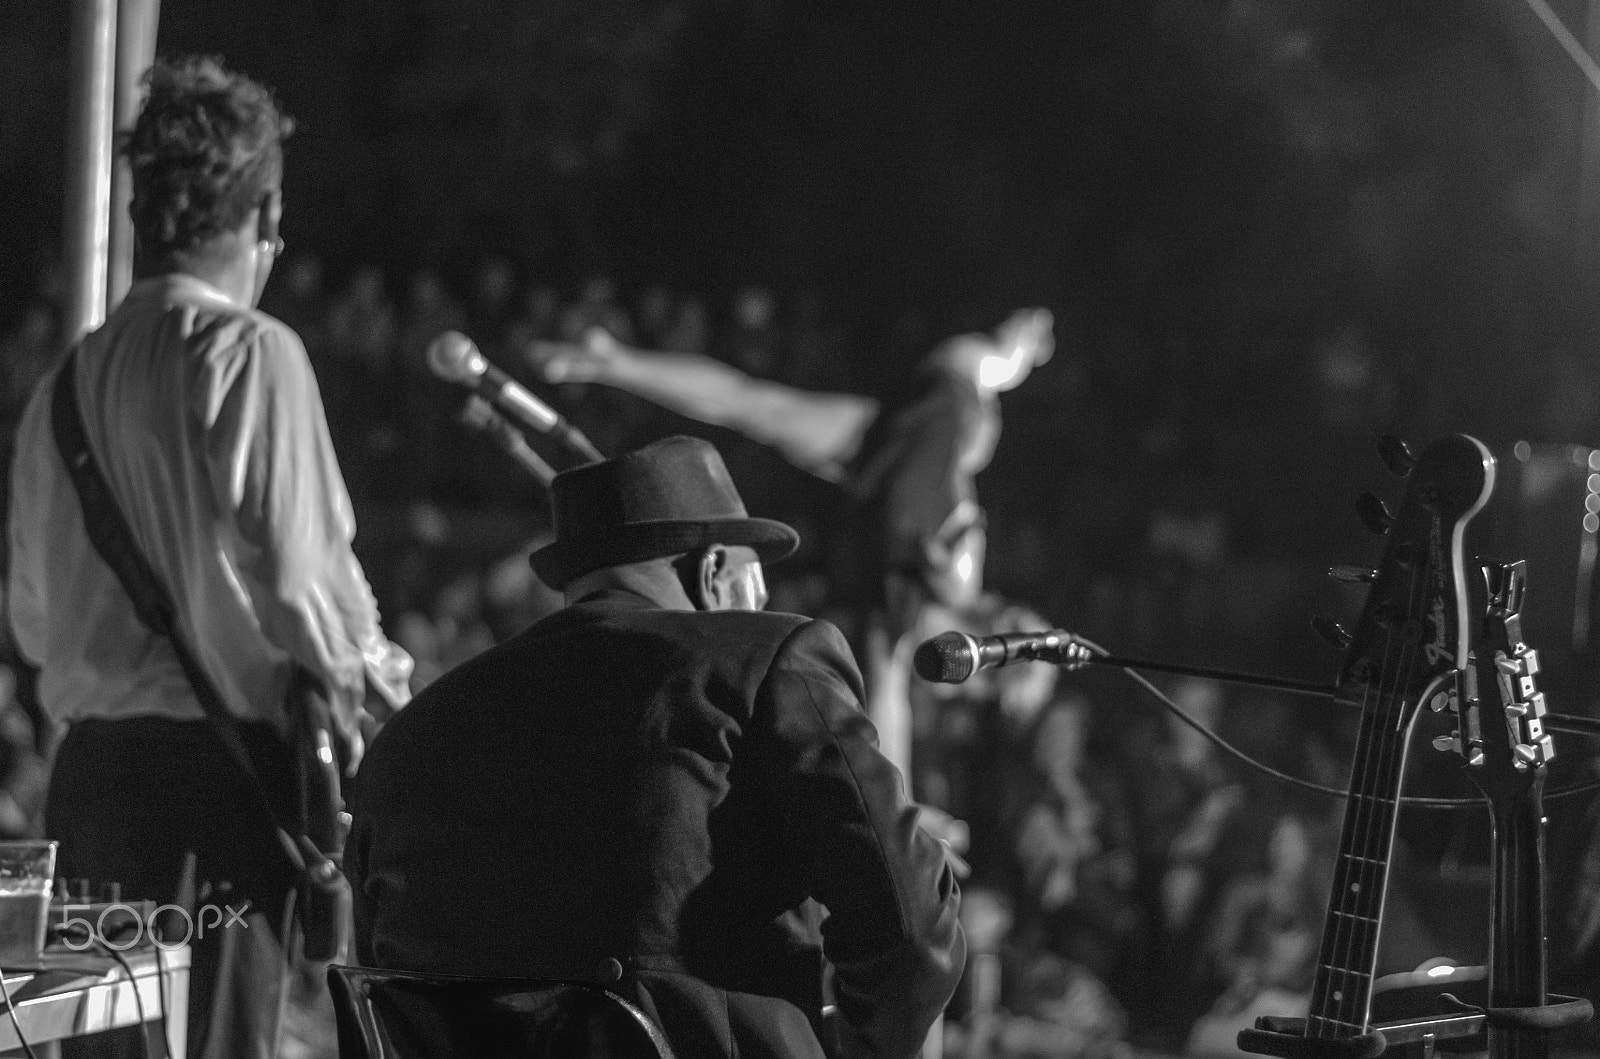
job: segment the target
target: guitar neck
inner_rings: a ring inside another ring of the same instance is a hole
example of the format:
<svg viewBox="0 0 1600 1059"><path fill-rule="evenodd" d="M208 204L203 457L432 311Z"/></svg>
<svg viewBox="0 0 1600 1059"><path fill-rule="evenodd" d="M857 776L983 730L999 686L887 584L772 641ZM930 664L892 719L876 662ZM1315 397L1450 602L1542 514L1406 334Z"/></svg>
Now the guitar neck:
<svg viewBox="0 0 1600 1059"><path fill-rule="evenodd" d="M1405 766L1409 729L1386 710L1367 710L1363 717L1343 821L1340 846L1305 1031L1306 1037L1331 1038L1358 1035L1367 1031L1380 928L1394 836L1399 792Z"/></svg>
<svg viewBox="0 0 1600 1059"><path fill-rule="evenodd" d="M1494 1007L1540 1007L1547 999L1546 921L1544 896L1545 824L1542 805L1543 769L1533 775L1527 792L1511 804L1491 807L1494 832L1489 1006ZM1489 1028L1489 1059L1543 1059L1550 1051L1546 1032Z"/></svg>
<svg viewBox="0 0 1600 1059"><path fill-rule="evenodd" d="M1299 1037L1287 1046L1277 1030L1259 1025L1244 1047L1293 1056L1336 1055L1344 1045L1308 1045L1309 1040L1336 1041L1368 1034L1379 938L1408 746L1421 702L1437 708L1458 699L1471 654L1464 583L1463 540L1466 524L1487 503L1494 486L1494 458L1480 441L1460 433L1435 442L1415 460L1399 441L1385 446L1385 464L1407 479L1406 495L1396 513L1370 493L1362 498L1363 521L1387 537L1379 566L1358 579L1371 585L1357 625L1345 639L1346 653L1336 685L1339 698L1361 709L1361 721L1309 1010Z"/></svg>
<svg viewBox="0 0 1600 1059"><path fill-rule="evenodd" d="M1491 921L1489 952L1489 1007L1536 1008L1546 1004L1545 824L1542 799L1548 763L1556 755L1553 742L1543 728L1544 696L1537 690L1538 654L1522 642L1521 611L1526 579L1526 562L1490 563L1482 564L1486 618L1475 658L1481 702L1471 704L1466 729L1479 728L1483 754L1468 759L1466 771L1488 800L1492 833ZM1490 1025L1488 1032L1489 1059L1545 1059L1549 1051L1548 1032Z"/></svg>

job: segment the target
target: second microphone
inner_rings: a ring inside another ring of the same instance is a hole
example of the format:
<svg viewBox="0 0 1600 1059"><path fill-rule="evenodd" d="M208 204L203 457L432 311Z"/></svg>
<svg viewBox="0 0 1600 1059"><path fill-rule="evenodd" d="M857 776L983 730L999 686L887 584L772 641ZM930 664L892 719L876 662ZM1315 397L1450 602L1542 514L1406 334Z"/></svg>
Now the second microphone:
<svg viewBox="0 0 1600 1059"><path fill-rule="evenodd" d="M604 459L586 437L550 407L485 358L470 338L456 331L447 331L435 338L427 348L427 357L431 370L442 379L469 387L531 429L548 436L590 461Z"/></svg>
<svg viewBox="0 0 1600 1059"><path fill-rule="evenodd" d="M941 683L962 683L979 670L999 667L1022 661L1037 661L1060 665L1078 662L1085 649L1070 633L1063 630L1051 630L1044 632L1013 633L979 637L955 631L945 632L922 643L916 650L913 661L917 673L925 680Z"/></svg>

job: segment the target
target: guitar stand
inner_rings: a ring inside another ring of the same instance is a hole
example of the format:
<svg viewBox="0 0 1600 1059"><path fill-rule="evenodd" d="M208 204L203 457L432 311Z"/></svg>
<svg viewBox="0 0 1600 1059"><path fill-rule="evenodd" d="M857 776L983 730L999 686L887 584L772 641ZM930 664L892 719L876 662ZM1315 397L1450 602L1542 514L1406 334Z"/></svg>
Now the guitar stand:
<svg viewBox="0 0 1600 1059"><path fill-rule="evenodd" d="M1268 1016L1257 1019L1256 1027L1239 1031L1237 1045L1244 1051L1287 1059L1374 1059L1395 1049L1406 1047L1408 1059L1433 1059L1437 1040L1463 1038L1486 1032L1490 1028L1548 1034L1588 1022L1593 1016L1593 1007L1588 999L1552 995L1544 1006L1515 1008L1484 1008L1464 1002L1445 992L1439 998L1457 1009L1458 1013L1390 1021L1377 1024L1363 1034L1337 1038L1308 1038L1303 1035L1306 1019Z"/></svg>

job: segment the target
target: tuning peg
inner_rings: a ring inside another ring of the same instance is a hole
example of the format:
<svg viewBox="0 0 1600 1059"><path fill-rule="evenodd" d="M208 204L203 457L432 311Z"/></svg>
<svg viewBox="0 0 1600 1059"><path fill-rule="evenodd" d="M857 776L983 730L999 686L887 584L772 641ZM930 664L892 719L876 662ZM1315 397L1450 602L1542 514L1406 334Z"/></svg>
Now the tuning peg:
<svg viewBox="0 0 1600 1059"><path fill-rule="evenodd" d="M1465 714L1465 748L1464 755L1469 765L1481 768L1485 759L1479 706L1474 695L1469 700L1469 704Z"/></svg>
<svg viewBox="0 0 1600 1059"><path fill-rule="evenodd" d="M1365 526L1374 533L1384 534L1394 522L1394 518L1380 498L1370 492L1363 492L1358 496L1356 505L1358 514Z"/></svg>
<svg viewBox="0 0 1600 1059"><path fill-rule="evenodd" d="M1375 581L1377 576L1377 570L1353 564L1336 564L1328 570L1328 575L1332 580L1348 583L1371 583Z"/></svg>
<svg viewBox="0 0 1600 1059"><path fill-rule="evenodd" d="M1325 640L1333 646L1341 650L1347 648L1353 639L1352 635L1335 620L1325 614L1317 614L1312 619L1311 624L1313 629Z"/></svg>
<svg viewBox="0 0 1600 1059"><path fill-rule="evenodd" d="M1395 435L1384 434L1379 440L1378 453L1381 460L1389 471L1399 477L1404 478L1413 470L1417 462L1415 455L1404 441Z"/></svg>

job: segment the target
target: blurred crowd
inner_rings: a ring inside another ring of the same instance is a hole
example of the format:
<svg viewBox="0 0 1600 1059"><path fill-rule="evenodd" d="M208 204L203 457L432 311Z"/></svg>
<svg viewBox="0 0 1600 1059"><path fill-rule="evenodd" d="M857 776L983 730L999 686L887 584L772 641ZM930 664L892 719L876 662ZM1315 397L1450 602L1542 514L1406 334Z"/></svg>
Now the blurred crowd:
<svg viewBox="0 0 1600 1059"><path fill-rule="evenodd" d="M963 821L968 834L964 913L973 955L946 1032L950 1056L1122 1056L1135 1047L1231 1055L1233 1031L1256 1013L1300 1014L1310 987L1338 832L1340 801L1301 792L1240 766L1117 674L1019 665L953 687L914 682L914 797ZM839 540L838 495L755 444L599 387L539 385L531 356L539 341L579 341L593 327L641 348L710 354L757 375L808 388L865 391L874 379L819 295L750 284L717 299L655 283L627 292L598 271L567 287L525 278L509 260L485 259L457 284L426 268L403 277L362 265L335 283L314 254L285 259L262 305L302 335L315 367L360 529L357 544L392 636L416 657L418 686L557 608L561 599L534 579L524 556L548 529L543 487L460 420L466 391L432 376L428 343L449 329L467 333L491 361L546 397L609 455L671 432L703 433L720 445L751 511L795 525L806 544L793 560L771 569L772 607L850 623L849 540ZM1233 554L1224 509L1192 492L1150 512L1129 562L1070 584L1048 555L1048 504L1024 514L1003 481L985 500L1003 548L991 551L991 590L972 611L928 613L926 636L954 627L978 634L1045 629L1064 600L1113 642L1175 645L1195 652L1227 639L1272 651L1276 626L1310 601L1278 585L1283 570ZM1341 788L1353 734L1343 718L1267 693L1184 678L1163 685L1179 707L1270 765ZM0 667L0 836L37 833L51 734L38 723L24 667ZM0 337L6 438L30 389L60 354L53 286L50 282ZM1395 900L1405 953L1451 944L1402 894Z"/></svg>

